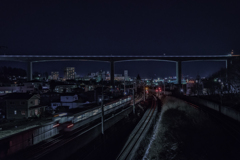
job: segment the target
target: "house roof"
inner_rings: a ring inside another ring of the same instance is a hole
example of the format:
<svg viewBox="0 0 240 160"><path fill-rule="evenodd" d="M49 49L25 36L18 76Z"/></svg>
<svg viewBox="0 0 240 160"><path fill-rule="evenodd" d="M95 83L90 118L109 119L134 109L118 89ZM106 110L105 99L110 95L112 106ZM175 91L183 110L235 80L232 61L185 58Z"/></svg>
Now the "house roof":
<svg viewBox="0 0 240 160"><path fill-rule="evenodd" d="M41 82L43 81L35 80L30 80L32 81L26 81L31 83L32 82Z"/></svg>
<svg viewBox="0 0 240 160"><path fill-rule="evenodd" d="M32 106L28 108L31 109L44 107L46 106L39 105L35 105L37 106Z"/></svg>
<svg viewBox="0 0 240 160"><path fill-rule="evenodd" d="M60 96L71 96L78 95L76 93L61 93Z"/></svg>
<svg viewBox="0 0 240 160"><path fill-rule="evenodd" d="M57 92L47 92L45 93L40 94L42 95L51 95L60 94Z"/></svg>
<svg viewBox="0 0 240 160"><path fill-rule="evenodd" d="M27 100L35 96L36 98L40 98L41 97L37 94L22 93L10 93L12 94L7 94L6 97L6 99L23 99Z"/></svg>

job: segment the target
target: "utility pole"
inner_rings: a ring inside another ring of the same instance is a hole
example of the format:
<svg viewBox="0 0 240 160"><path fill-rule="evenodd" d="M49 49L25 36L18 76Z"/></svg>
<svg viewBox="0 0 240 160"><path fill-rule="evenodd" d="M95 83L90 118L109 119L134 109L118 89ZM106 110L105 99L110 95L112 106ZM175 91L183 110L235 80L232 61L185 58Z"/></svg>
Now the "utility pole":
<svg viewBox="0 0 240 160"><path fill-rule="evenodd" d="M133 87L133 113L135 116L135 96L134 92L135 92Z"/></svg>
<svg viewBox="0 0 240 160"><path fill-rule="evenodd" d="M103 92L103 78L102 81L102 92L101 105L102 117L101 115L102 125L102 133L104 136L104 112L103 99L104 99Z"/></svg>
<svg viewBox="0 0 240 160"><path fill-rule="evenodd" d="M145 100L145 96L146 98L145 93L146 93L145 89L145 85L143 85L144 98L144 102Z"/></svg>
<svg viewBox="0 0 240 160"><path fill-rule="evenodd" d="M164 96L165 94L165 78L164 80Z"/></svg>
<svg viewBox="0 0 240 160"><path fill-rule="evenodd" d="M126 92L126 91L125 78L124 79L124 96Z"/></svg>
<svg viewBox="0 0 240 160"><path fill-rule="evenodd" d="M137 93L137 79L135 82L135 90Z"/></svg>

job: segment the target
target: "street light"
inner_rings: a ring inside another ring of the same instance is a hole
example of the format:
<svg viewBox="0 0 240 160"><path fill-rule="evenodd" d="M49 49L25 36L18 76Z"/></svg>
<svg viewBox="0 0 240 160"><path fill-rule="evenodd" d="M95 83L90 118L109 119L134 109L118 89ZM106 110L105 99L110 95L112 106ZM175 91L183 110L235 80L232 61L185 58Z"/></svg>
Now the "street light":
<svg viewBox="0 0 240 160"><path fill-rule="evenodd" d="M101 113L102 127L102 133L104 136L104 109L103 102L104 98L103 93L103 78L102 80L102 98L98 100L102 101L101 102L101 107L102 115Z"/></svg>

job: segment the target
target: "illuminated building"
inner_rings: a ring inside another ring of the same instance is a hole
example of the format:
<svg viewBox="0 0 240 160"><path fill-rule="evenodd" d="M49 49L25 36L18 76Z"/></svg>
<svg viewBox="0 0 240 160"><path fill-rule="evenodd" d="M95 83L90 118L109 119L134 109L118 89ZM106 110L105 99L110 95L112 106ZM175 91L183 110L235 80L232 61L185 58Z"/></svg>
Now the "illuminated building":
<svg viewBox="0 0 240 160"><path fill-rule="evenodd" d="M64 70L64 79L67 80L71 79L75 79L75 67L66 67Z"/></svg>
<svg viewBox="0 0 240 160"><path fill-rule="evenodd" d="M129 79L128 74L128 70L124 70L124 78L127 82Z"/></svg>
<svg viewBox="0 0 240 160"><path fill-rule="evenodd" d="M51 76L53 80L58 80L59 76L59 72L51 72Z"/></svg>

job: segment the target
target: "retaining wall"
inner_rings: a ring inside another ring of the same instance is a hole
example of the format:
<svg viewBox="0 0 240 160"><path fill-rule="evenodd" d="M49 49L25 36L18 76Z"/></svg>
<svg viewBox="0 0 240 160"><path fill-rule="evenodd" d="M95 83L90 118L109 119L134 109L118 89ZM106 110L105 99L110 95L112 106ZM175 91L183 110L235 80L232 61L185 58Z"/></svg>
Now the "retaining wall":
<svg viewBox="0 0 240 160"><path fill-rule="evenodd" d="M225 115L239 122L240 122L240 112L230 107L226 106L221 106L220 104L206 100L195 97L180 97L187 100L193 103L197 103L204 106L208 107L221 113L224 115Z"/></svg>
<svg viewBox="0 0 240 160"><path fill-rule="evenodd" d="M0 159L17 152L28 147L38 143L49 138L54 136L58 134L58 132L57 128L53 128L53 123L51 122L52 123L45 124L39 127L32 128L28 130L6 137L0 139Z"/></svg>

